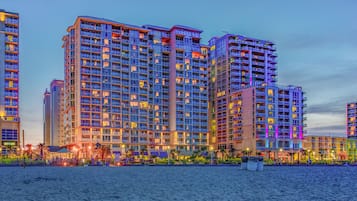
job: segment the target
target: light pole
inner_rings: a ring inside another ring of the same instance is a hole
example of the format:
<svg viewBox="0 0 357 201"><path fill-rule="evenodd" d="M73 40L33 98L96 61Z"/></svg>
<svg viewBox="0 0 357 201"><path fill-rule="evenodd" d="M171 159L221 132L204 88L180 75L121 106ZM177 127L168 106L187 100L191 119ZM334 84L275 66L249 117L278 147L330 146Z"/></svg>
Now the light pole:
<svg viewBox="0 0 357 201"><path fill-rule="evenodd" d="M90 144L88 147L88 153L89 151L88 158L89 159L91 159L92 154L91 149L92 148Z"/></svg>
<svg viewBox="0 0 357 201"><path fill-rule="evenodd" d="M246 149L246 153L248 157L249 155L249 150L250 150L248 146Z"/></svg>
<svg viewBox="0 0 357 201"><path fill-rule="evenodd" d="M281 164L282 162L282 157L283 159L282 155L283 149L281 148L280 147L279 152L280 157L279 157Z"/></svg>
<svg viewBox="0 0 357 201"><path fill-rule="evenodd" d="M169 163L170 157L169 158L170 154L170 146L167 147L168 160L167 165L171 164Z"/></svg>
<svg viewBox="0 0 357 201"><path fill-rule="evenodd" d="M213 146L210 146L210 157L211 155L210 160L210 164L213 165Z"/></svg>

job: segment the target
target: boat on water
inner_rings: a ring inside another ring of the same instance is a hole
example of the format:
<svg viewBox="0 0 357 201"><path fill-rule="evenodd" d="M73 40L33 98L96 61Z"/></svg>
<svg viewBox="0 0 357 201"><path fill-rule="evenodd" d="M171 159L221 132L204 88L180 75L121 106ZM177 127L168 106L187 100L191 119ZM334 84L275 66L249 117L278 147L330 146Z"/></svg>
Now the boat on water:
<svg viewBox="0 0 357 201"><path fill-rule="evenodd" d="M263 159L263 157L259 156L246 156L242 157L241 169L245 170L254 171L263 171L264 164Z"/></svg>

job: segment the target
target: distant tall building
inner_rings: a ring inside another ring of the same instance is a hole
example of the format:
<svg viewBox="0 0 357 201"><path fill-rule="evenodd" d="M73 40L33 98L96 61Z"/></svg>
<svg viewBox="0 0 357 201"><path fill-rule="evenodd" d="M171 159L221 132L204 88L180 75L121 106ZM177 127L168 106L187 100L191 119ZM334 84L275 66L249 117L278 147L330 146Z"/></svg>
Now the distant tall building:
<svg viewBox="0 0 357 201"><path fill-rule="evenodd" d="M66 144L64 132L64 128L63 124L64 120L64 84L63 80L53 80L50 85L50 91L46 90L44 94L43 104L43 113L44 135L44 144L47 146L61 146Z"/></svg>
<svg viewBox="0 0 357 201"><path fill-rule="evenodd" d="M347 141L347 146L349 159L356 161L357 159L357 102L350 102L352 103L348 103L346 107L346 123Z"/></svg>
<svg viewBox="0 0 357 201"><path fill-rule="evenodd" d="M19 16L17 13L9 12L0 9L0 126L1 134L0 139L2 154L6 154L10 150L16 150L16 147L19 146L20 139L19 138L20 127L19 108Z"/></svg>
<svg viewBox="0 0 357 201"><path fill-rule="evenodd" d="M357 138L357 102L352 102L354 103L348 103L346 109L347 115L346 113L347 126L346 124L347 137L352 138Z"/></svg>
<svg viewBox="0 0 357 201"><path fill-rule="evenodd" d="M54 80L51 82L50 93L50 145L55 146L60 146L65 145L64 126L63 127L64 119L64 81L62 80Z"/></svg>
<svg viewBox="0 0 357 201"><path fill-rule="evenodd" d="M49 146L51 145L51 106L50 108L51 100L51 93L46 89L43 96L43 141L44 145Z"/></svg>
<svg viewBox="0 0 357 201"><path fill-rule="evenodd" d="M75 23L67 29L68 33L63 39L65 54L65 123L64 127L68 142L78 144L85 150L97 143L110 147L113 152L131 149L135 151L144 150L154 150L179 149L189 151L207 147L208 143L207 132L208 125L207 116L208 105L207 76L207 47L200 45L200 30L182 26L175 26L170 29L149 25L140 27L93 17L78 17Z"/></svg>

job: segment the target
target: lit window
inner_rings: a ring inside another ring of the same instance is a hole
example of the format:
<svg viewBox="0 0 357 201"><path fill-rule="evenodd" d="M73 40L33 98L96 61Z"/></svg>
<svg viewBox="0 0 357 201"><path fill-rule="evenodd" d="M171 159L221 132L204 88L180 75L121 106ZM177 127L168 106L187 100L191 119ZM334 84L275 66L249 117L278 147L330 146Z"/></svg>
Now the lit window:
<svg viewBox="0 0 357 201"><path fill-rule="evenodd" d="M185 94L185 97L189 97L190 95L189 91L188 93L187 91Z"/></svg>
<svg viewBox="0 0 357 201"><path fill-rule="evenodd" d="M185 58L187 59L185 59L185 64L189 64L190 63L190 59Z"/></svg>
<svg viewBox="0 0 357 201"><path fill-rule="evenodd" d="M200 87L200 91L203 92L205 88L204 87Z"/></svg>
<svg viewBox="0 0 357 201"><path fill-rule="evenodd" d="M176 65L176 69L179 70L181 70L181 64L177 63Z"/></svg>
<svg viewBox="0 0 357 201"><path fill-rule="evenodd" d="M109 65L109 61L108 63L107 61L103 63L103 67L108 67Z"/></svg>
<svg viewBox="0 0 357 201"><path fill-rule="evenodd" d="M201 55L199 52L192 52L192 58L199 58Z"/></svg>
<svg viewBox="0 0 357 201"><path fill-rule="evenodd" d="M185 114L186 117L190 117L190 113L188 112L186 113Z"/></svg>
<svg viewBox="0 0 357 201"><path fill-rule="evenodd" d="M158 64L159 62L159 60L157 59L155 59L155 64Z"/></svg>
<svg viewBox="0 0 357 201"><path fill-rule="evenodd" d="M159 84L159 79L157 77L155 80L156 85L158 82Z"/></svg>
<svg viewBox="0 0 357 201"><path fill-rule="evenodd" d="M130 104L130 106L135 107L139 106L138 105L138 102L134 101L131 101Z"/></svg>
<svg viewBox="0 0 357 201"><path fill-rule="evenodd" d="M131 72L133 72L137 71L137 67L136 66L132 66L131 68Z"/></svg>
<svg viewBox="0 0 357 201"><path fill-rule="evenodd" d="M191 102L190 101L187 97L187 99L185 99L185 103L187 104Z"/></svg>
<svg viewBox="0 0 357 201"><path fill-rule="evenodd" d="M268 94L269 96L273 96L273 90L272 89L268 89Z"/></svg>
<svg viewBox="0 0 357 201"><path fill-rule="evenodd" d="M268 124L274 124L274 119L272 118L268 118Z"/></svg>
<svg viewBox="0 0 357 201"><path fill-rule="evenodd" d="M297 118L297 114L292 114L292 118L295 119Z"/></svg>
<svg viewBox="0 0 357 201"><path fill-rule="evenodd" d="M154 108L155 110L159 110L159 106L157 105L155 105Z"/></svg>
<svg viewBox="0 0 357 201"><path fill-rule="evenodd" d="M145 85L145 81L140 81L139 84L140 88L143 88Z"/></svg>
<svg viewBox="0 0 357 201"><path fill-rule="evenodd" d="M193 79L192 81L192 85L196 85L197 84L197 80Z"/></svg>
<svg viewBox="0 0 357 201"><path fill-rule="evenodd" d="M273 109L273 105L271 104L268 105L268 110L272 110Z"/></svg>
<svg viewBox="0 0 357 201"><path fill-rule="evenodd" d="M137 128L137 123L135 122L131 122L131 128Z"/></svg>
<svg viewBox="0 0 357 201"><path fill-rule="evenodd" d="M5 21L5 13L1 12L0 13L0 21L3 21L1 22Z"/></svg>
<svg viewBox="0 0 357 201"><path fill-rule="evenodd" d="M141 101L140 104L140 108L143 109L147 109L148 107L148 102L144 101Z"/></svg>
<svg viewBox="0 0 357 201"><path fill-rule="evenodd" d="M109 118L109 114L107 113L103 113L103 119L108 119Z"/></svg>
<svg viewBox="0 0 357 201"><path fill-rule="evenodd" d="M104 98L103 100L103 104L106 105L108 104L108 98Z"/></svg>
<svg viewBox="0 0 357 201"><path fill-rule="evenodd" d="M103 54L102 57L103 60L108 59L109 59L109 54Z"/></svg>
<svg viewBox="0 0 357 201"><path fill-rule="evenodd" d="M136 45L133 45L132 48L134 50L138 49L137 48Z"/></svg>
<svg viewBox="0 0 357 201"><path fill-rule="evenodd" d="M132 94L131 96L131 100L136 100L137 99L137 95L136 94Z"/></svg>
<svg viewBox="0 0 357 201"><path fill-rule="evenodd" d="M233 103L229 103L229 109L232 109L233 107Z"/></svg>
<svg viewBox="0 0 357 201"><path fill-rule="evenodd" d="M104 39L104 45L109 45L109 40L108 39ZM104 53L104 49L103 47L103 51ZM109 52L109 49L108 50Z"/></svg>
<svg viewBox="0 0 357 201"><path fill-rule="evenodd" d="M102 52L104 53L108 53L109 52L109 48L107 47L103 47Z"/></svg>
<svg viewBox="0 0 357 201"><path fill-rule="evenodd" d="M297 109L296 106L293 106L292 108L292 112L296 112Z"/></svg>
<svg viewBox="0 0 357 201"><path fill-rule="evenodd" d="M159 92L155 92L155 96L158 97L159 96Z"/></svg>
<svg viewBox="0 0 357 201"><path fill-rule="evenodd" d="M139 33L139 38L142 39L144 38L144 33Z"/></svg>
<svg viewBox="0 0 357 201"><path fill-rule="evenodd" d="M107 91L103 91L103 97L108 97L109 96L109 92Z"/></svg>
<svg viewBox="0 0 357 201"><path fill-rule="evenodd" d="M109 126L109 121L103 121L103 126Z"/></svg>

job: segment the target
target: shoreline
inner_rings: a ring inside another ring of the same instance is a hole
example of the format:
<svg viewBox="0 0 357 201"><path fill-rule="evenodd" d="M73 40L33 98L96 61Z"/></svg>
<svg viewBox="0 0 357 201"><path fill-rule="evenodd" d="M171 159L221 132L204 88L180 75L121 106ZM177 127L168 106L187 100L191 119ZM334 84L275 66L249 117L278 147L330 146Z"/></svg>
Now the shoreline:
<svg viewBox="0 0 357 201"><path fill-rule="evenodd" d="M0 164L0 168L3 167L20 167L24 168L29 167L136 167L141 166L172 167L241 167L241 164L212 164L214 165L208 164L155 164L135 164L113 165L65 165L67 166L55 165L42 164L36 163L38 164L27 164L24 166L21 164ZM264 164L265 167L338 167L336 166L345 167L357 167L357 163L353 163L355 164Z"/></svg>

